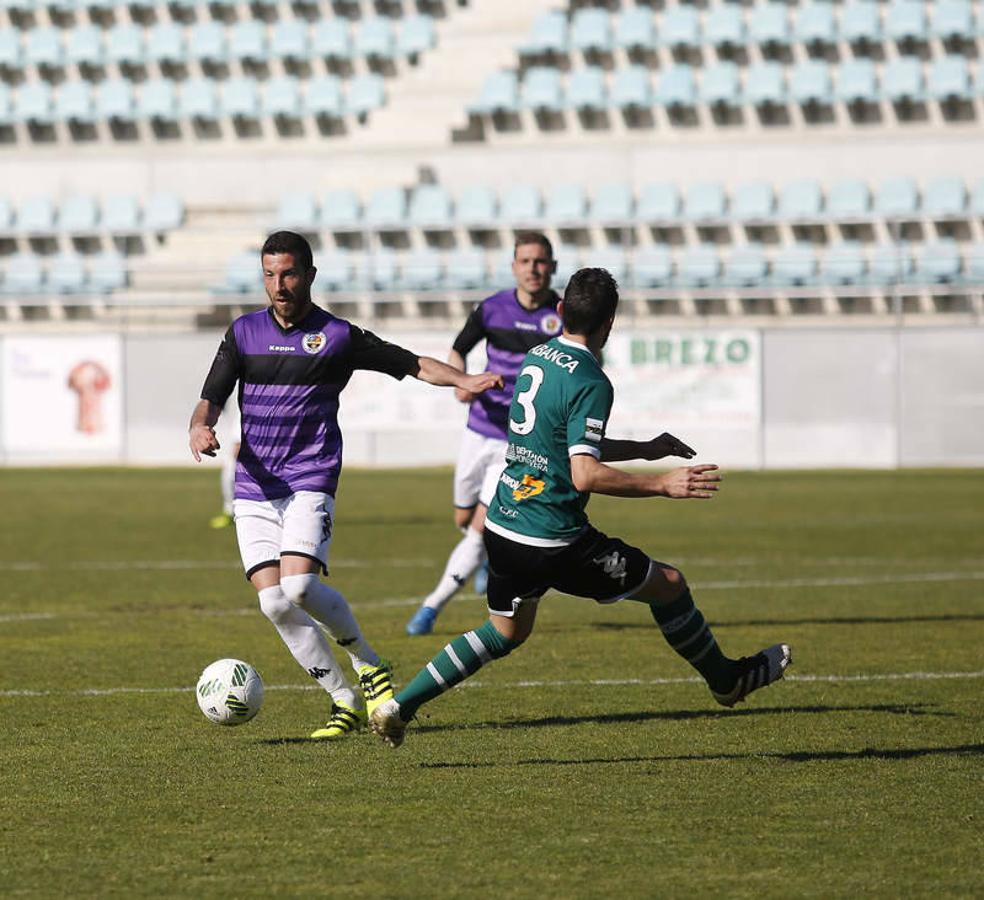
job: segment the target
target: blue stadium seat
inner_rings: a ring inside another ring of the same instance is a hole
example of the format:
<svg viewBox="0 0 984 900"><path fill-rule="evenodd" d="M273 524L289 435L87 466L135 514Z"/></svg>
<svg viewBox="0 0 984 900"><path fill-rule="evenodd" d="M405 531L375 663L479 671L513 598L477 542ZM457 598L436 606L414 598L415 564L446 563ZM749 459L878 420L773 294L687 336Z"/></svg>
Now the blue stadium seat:
<svg viewBox="0 0 984 900"><path fill-rule="evenodd" d="M273 30L270 43L270 55L282 61L302 62L308 60L311 54L311 48L308 27L302 20L294 19L283 19L276 24Z"/></svg>
<svg viewBox="0 0 984 900"><path fill-rule="evenodd" d="M322 228L337 233L348 233L362 230L363 224L361 203L358 196L352 189L336 189L325 194L321 206L321 216L320 220Z"/></svg>
<svg viewBox="0 0 984 900"><path fill-rule="evenodd" d="M55 233L56 208L52 198L45 196L35 196L22 201L18 207L16 221L16 231L23 235L51 235Z"/></svg>
<svg viewBox="0 0 984 900"><path fill-rule="evenodd" d="M446 272L446 281L449 287L464 290L471 290L484 288L488 285L489 277L484 254L476 250L465 249L454 252L448 260Z"/></svg>
<svg viewBox="0 0 984 900"><path fill-rule="evenodd" d="M702 103L707 105L733 108L738 106L741 102L741 87L738 66L732 61L722 61L705 68L703 74L700 87L700 98Z"/></svg>
<svg viewBox="0 0 984 900"><path fill-rule="evenodd" d="M217 84L213 79L196 77L180 83L179 94L179 104L180 114L183 118L196 119L204 121L217 121L221 114Z"/></svg>
<svg viewBox="0 0 984 900"><path fill-rule="evenodd" d="M345 113L345 103L342 91L341 80L335 75L325 75L313 78L307 81L304 96L304 108L306 112L316 118L340 119Z"/></svg>
<svg viewBox="0 0 984 900"><path fill-rule="evenodd" d="M404 57L409 57L424 53L437 45L437 32L433 18L428 15L411 15L403 18L398 32L397 43L397 53Z"/></svg>
<svg viewBox="0 0 984 900"><path fill-rule="evenodd" d="M928 83L928 93L931 98L939 102L960 101L967 101L972 98L971 77L967 58L961 55L952 55L934 60L929 70Z"/></svg>
<svg viewBox="0 0 984 900"><path fill-rule="evenodd" d="M705 221L720 221L726 218L727 212L727 195L722 184L715 182L703 182L691 186L686 192L684 206L684 212L687 219L698 222Z"/></svg>
<svg viewBox="0 0 984 900"><path fill-rule="evenodd" d="M836 221L848 221L868 218L871 213L871 193L867 184L863 181L856 179L848 179L834 184L828 192L827 201L827 213L830 218Z"/></svg>
<svg viewBox="0 0 984 900"><path fill-rule="evenodd" d="M677 281L680 286L695 288L711 286L719 279L721 271L721 263L716 249L713 245L699 244L687 248L679 260Z"/></svg>
<svg viewBox="0 0 984 900"><path fill-rule="evenodd" d="M868 277L870 282L876 285L886 286L898 283L905 283L911 280L913 269L912 257L907 245L900 243L894 244L876 244L869 253Z"/></svg>
<svg viewBox="0 0 984 900"><path fill-rule="evenodd" d="M927 9L927 4L918 0L893 0L888 4L885 14L885 30L886 36L898 44L903 45L909 42L923 42L928 34Z"/></svg>
<svg viewBox="0 0 984 900"><path fill-rule="evenodd" d="M723 280L725 284L732 286L757 286L766 283L768 272L768 262L762 246L757 244L734 247L725 265Z"/></svg>
<svg viewBox="0 0 984 900"><path fill-rule="evenodd" d="M581 265L604 269L609 272L619 285L626 285L630 283L630 263L624 248L617 246L610 246L588 251L581 260Z"/></svg>
<svg viewBox="0 0 984 900"><path fill-rule="evenodd" d="M15 92L13 107L14 116L18 121L40 125L51 125L53 121L53 99L52 90L47 82L30 82L21 85Z"/></svg>
<svg viewBox="0 0 984 900"><path fill-rule="evenodd" d="M578 110L601 112L607 108L608 104L606 81L604 71L599 67L588 66L574 70L570 75L567 84L567 103L568 107Z"/></svg>
<svg viewBox="0 0 984 900"><path fill-rule="evenodd" d="M954 239L942 239L936 242L923 244L919 246L915 261L915 272L917 280L928 283L953 283L959 281L961 277L962 261L958 245Z"/></svg>
<svg viewBox="0 0 984 900"><path fill-rule="evenodd" d="M400 230L406 227L408 214L406 191L399 187L388 187L376 190L372 195L365 211L365 221L368 226L377 230Z"/></svg>
<svg viewBox="0 0 984 900"><path fill-rule="evenodd" d="M558 69L551 67L533 67L527 71L522 80L520 98L522 108L538 111L559 112L563 106L563 93L560 73Z"/></svg>
<svg viewBox="0 0 984 900"><path fill-rule="evenodd" d="M580 252L576 245L563 244L554 248L554 256L556 265L551 284L552 288L562 294L565 287L571 276L581 267Z"/></svg>
<svg viewBox="0 0 984 900"><path fill-rule="evenodd" d="M498 220L498 202L495 192L492 188L481 185L468 186L460 195L457 204L457 221L467 227L478 228L487 227Z"/></svg>
<svg viewBox="0 0 984 900"><path fill-rule="evenodd" d="M529 226L538 224L542 214L542 199L539 191L535 186L523 184L515 184L507 190L501 199L500 213L499 217L502 222L520 226Z"/></svg>
<svg viewBox="0 0 984 900"><path fill-rule="evenodd" d="M447 189L439 185L419 185L414 189L409 206L409 220L411 224L420 228L436 230L447 230L451 228L454 220L452 199Z"/></svg>
<svg viewBox="0 0 984 900"><path fill-rule="evenodd" d="M627 225L634 220L634 200L631 187L627 184L621 183L602 185L595 194L591 210L591 219L603 225Z"/></svg>
<svg viewBox="0 0 984 900"><path fill-rule="evenodd" d="M263 84L262 103L263 113L268 116L297 119L304 115L304 106L300 83L298 79L290 75L272 78Z"/></svg>
<svg viewBox="0 0 984 900"><path fill-rule="evenodd" d="M837 99L845 104L864 103L875 103L879 99L876 69L873 61L866 58L857 58L844 61L838 68L838 76L836 92Z"/></svg>
<svg viewBox="0 0 984 900"><path fill-rule="evenodd" d="M136 115L136 100L132 83L128 79L118 78L110 78L97 84L95 88L95 107L100 118L112 122L133 122Z"/></svg>
<svg viewBox="0 0 984 900"><path fill-rule="evenodd" d="M225 280L221 290L229 293L242 294L260 293L263 289L262 270L256 252L241 252L228 261L225 274Z"/></svg>
<svg viewBox="0 0 984 900"><path fill-rule="evenodd" d="M838 37L836 20L833 9L830 4L823 2L808 2L799 8L796 14L795 25L795 36L797 41L811 48L825 48L835 45Z"/></svg>
<svg viewBox="0 0 984 900"><path fill-rule="evenodd" d="M70 81L64 83L59 87L55 98L54 115L56 119L63 122L92 124L95 120L93 93L92 85L85 81Z"/></svg>
<svg viewBox="0 0 984 900"><path fill-rule="evenodd" d="M317 198L313 193L305 191L287 193L281 197L276 213L274 223L277 229L287 229L309 234L319 231L321 218Z"/></svg>
<svg viewBox="0 0 984 900"><path fill-rule="evenodd" d="M372 60L388 61L393 59L395 55L395 37L392 24L389 19L381 17L372 17L361 20L354 26L354 46L356 55Z"/></svg>
<svg viewBox="0 0 984 900"><path fill-rule="evenodd" d="M964 258L965 260L965 276L967 281L971 284L978 286L984 285L984 244L976 243L965 248Z"/></svg>
<svg viewBox="0 0 984 900"><path fill-rule="evenodd" d="M738 49L745 46L747 39L746 26L740 5L726 3L712 6L708 9L704 30L705 40L718 51Z"/></svg>
<svg viewBox="0 0 984 900"><path fill-rule="evenodd" d="M349 80L346 102L346 106L349 112L361 118L384 105L386 101L385 79L380 75L373 73L366 73L355 77Z"/></svg>
<svg viewBox="0 0 984 900"><path fill-rule="evenodd" d="M59 29L50 27L38 27L29 30L25 36L25 60L28 65L58 69L63 67L65 63L65 53Z"/></svg>
<svg viewBox="0 0 984 900"><path fill-rule="evenodd" d="M242 62L261 64L266 62L269 56L267 44L267 36L266 29L263 23L252 19L237 21L232 27L229 33L229 52L231 57Z"/></svg>
<svg viewBox="0 0 984 900"><path fill-rule="evenodd" d="M190 30L188 36L188 51L191 59L203 64L220 65L226 63L228 59L228 48L226 30L222 25L213 21L198 21Z"/></svg>
<svg viewBox="0 0 984 900"><path fill-rule="evenodd" d="M92 196L84 195L76 195L66 198L62 203L58 212L58 230L65 234L80 236L90 235L98 232L99 222L99 208L97 202Z"/></svg>
<svg viewBox="0 0 984 900"><path fill-rule="evenodd" d="M746 77L745 94L746 101L754 107L783 106L786 102L786 90L784 69L778 62L767 62L751 65L748 69Z"/></svg>
<svg viewBox="0 0 984 900"><path fill-rule="evenodd" d="M102 204L102 213L101 220L103 228L112 235L126 236L138 234L142 230L141 223L142 218L140 208L136 198L129 195L113 195L106 198Z"/></svg>
<svg viewBox="0 0 984 900"><path fill-rule="evenodd" d="M841 16L841 34L844 40L852 45L876 45L881 42L882 34L879 4L873 0L850 0L844 6Z"/></svg>
<svg viewBox="0 0 984 900"><path fill-rule="evenodd" d="M837 285L860 285L864 283L865 277L866 262L862 245L858 242L852 241L847 241L831 245L826 250L821 261L821 279L826 283Z"/></svg>
<svg viewBox="0 0 984 900"><path fill-rule="evenodd" d="M974 33L973 8L969 0L939 0L934 4L932 13L931 34L944 41L961 40L969 39Z"/></svg>
<svg viewBox="0 0 984 900"><path fill-rule="evenodd" d="M568 24L566 15L559 11L550 11L537 16L533 23L529 37L519 49L520 55L538 56L545 54L553 54L562 55L567 52L568 44Z"/></svg>
<svg viewBox="0 0 984 900"><path fill-rule="evenodd" d="M882 86L883 94L894 103L921 103L925 98L924 78L922 63L917 57L901 57L891 60L885 64L882 75Z"/></svg>
<svg viewBox="0 0 984 900"><path fill-rule="evenodd" d="M156 24L147 32L147 60L158 64L183 65L187 60L187 52L183 29L171 22L162 21Z"/></svg>
<svg viewBox="0 0 984 900"><path fill-rule="evenodd" d="M621 110L642 109L650 109L653 104L653 91L650 73L648 69L642 66L630 66L616 70L610 89L610 99L613 106Z"/></svg>
<svg viewBox="0 0 984 900"><path fill-rule="evenodd" d="M967 213L967 192L963 180L956 176L943 176L935 179L927 185L924 193L922 207L925 214L935 220L960 218L964 218Z"/></svg>
<svg viewBox="0 0 984 900"><path fill-rule="evenodd" d="M14 124L16 119L14 107L13 93L7 84L0 83L0 126L8 127Z"/></svg>
<svg viewBox="0 0 984 900"><path fill-rule="evenodd" d="M105 62L105 55L102 30L94 26L78 26L71 29L66 36L65 58L69 64L80 66L101 67ZM2 46L3 35L7 32L0 32L0 46ZM2 65L2 53L0 53L0 65Z"/></svg>
<svg viewBox="0 0 984 900"><path fill-rule="evenodd" d="M684 64L675 64L666 68L659 77L655 96L658 103L667 108L691 108L696 105L697 97L696 84L694 72L691 66Z"/></svg>
<svg viewBox="0 0 984 900"><path fill-rule="evenodd" d="M631 270L632 274L632 282L636 287L651 288L668 286L673 278L673 265L672 256L669 249L666 245L654 245L636 248L633 254Z"/></svg>
<svg viewBox="0 0 984 900"><path fill-rule="evenodd" d="M318 262L318 284L323 289L335 292L345 291L351 289L355 282L355 265L351 252L336 250L320 254Z"/></svg>
<svg viewBox="0 0 984 900"><path fill-rule="evenodd" d="M819 60L810 59L799 62L793 67L790 75L789 86L790 96L796 103L806 106L811 104L828 105L833 102L833 94L830 70L826 62Z"/></svg>
<svg viewBox="0 0 984 900"><path fill-rule="evenodd" d="M810 284L814 282L817 270L817 260L815 248L811 244L803 243L799 243L780 249L775 256L773 263L773 282L781 286L792 286Z"/></svg>
<svg viewBox="0 0 984 900"><path fill-rule="evenodd" d="M261 108L259 88L255 79L248 77L236 77L220 82L220 105L223 116L235 119L256 120L261 116Z"/></svg>
<svg viewBox="0 0 984 900"><path fill-rule="evenodd" d="M82 257L76 252L62 252L53 257L48 264L47 283L50 290L55 293L62 294L76 294L81 293L86 289L88 277Z"/></svg>
<svg viewBox="0 0 984 900"><path fill-rule="evenodd" d="M122 23L114 26L107 31L105 39L105 51L107 61L113 64L138 67L143 66L147 60L144 42L144 29L131 24Z"/></svg>
<svg viewBox="0 0 984 900"><path fill-rule="evenodd" d="M675 185L668 183L645 184L638 196L637 209L637 216L640 221L646 223L678 223L681 217L681 198Z"/></svg>
<svg viewBox="0 0 984 900"><path fill-rule="evenodd" d="M902 177L885 179L879 186L876 194L875 209L878 214L889 219L916 219L919 206L919 192L914 179Z"/></svg>
<svg viewBox="0 0 984 900"><path fill-rule="evenodd" d="M169 192L158 192L151 195L145 205L143 215L144 227L149 231L155 233L163 233L175 230L183 225L185 217L185 209L183 201L176 194Z"/></svg>
<svg viewBox="0 0 984 900"><path fill-rule="evenodd" d="M649 8L634 6L628 8L624 8L615 23L614 34L614 46L628 52L653 50L657 43L657 33L653 13Z"/></svg>
<svg viewBox="0 0 984 900"><path fill-rule="evenodd" d="M396 254L391 250L383 248L367 256L365 268L365 276L368 283L373 289L384 291L393 291L399 284L399 268Z"/></svg>
<svg viewBox="0 0 984 900"><path fill-rule="evenodd" d="M689 6L672 6L667 8L662 17L661 26L659 34L661 44L675 51L685 51L699 48L701 44L700 16L697 10Z"/></svg>
<svg viewBox="0 0 984 900"><path fill-rule="evenodd" d="M554 225L561 227L571 224L584 225L587 213L587 198L584 187L579 184L561 184L554 187L547 196L545 210L545 218Z"/></svg>
<svg viewBox="0 0 984 900"><path fill-rule="evenodd" d="M444 268L440 254L433 249L427 248L410 253L403 258L401 267L402 283L411 290L434 290L439 288L443 285Z"/></svg>
<svg viewBox="0 0 984 900"><path fill-rule="evenodd" d="M970 202L970 208L972 213L980 217L984 216L984 178L976 182L972 190Z"/></svg>
<svg viewBox="0 0 984 900"><path fill-rule="evenodd" d="M340 62L346 62L352 58L352 44L349 26L347 20L340 18L323 18L315 24L311 37L311 46L313 55L321 59Z"/></svg>
<svg viewBox="0 0 984 900"><path fill-rule="evenodd" d="M499 70L490 74L486 80L479 98L469 109L472 113L493 115L500 113L516 113L519 109L519 96L518 79L515 72Z"/></svg>
<svg viewBox="0 0 984 900"><path fill-rule="evenodd" d="M8 199L0 196L0 234L6 234L12 231L15 215L13 206Z"/></svg>
<svg viewBox="0 0 984 900"><path fill-rule="evenodd" d="M29 295L41 293L45 290L45 276L39 257L31 253L17 253L7 258L4 266L5 274L3 287L5 292L20 295Z"/></svg>
<svg viewBox="0 0 984 900"><path fill-rule="evenodd" d="M788 10L785 4L774 2L766 2L754 6L749 16L748 28L750 41L757 44L761 47L774 49L788 46L791 42L791 33Z"/></svg>
<svg viewBox="0 0 984 900"><path fill-rule="evenodd" d="M0 30L0 70L14 72L21 70L23 63L23 50L19 33L16 29L6 28Z"/></svg>
<svg viewBox="0 0 984 900"><path fill-rule="evenodd" d="M733 217L739 222L758 222L770 220L774 216L775 204L775 197L772 185L767 182L758 181L740 184L733 193L731 208Z"/></svg>
<svg viewBox="0 0 984 900"><path fill-rule="evenodd" d="M604 9L587 7L577 10L572 17L569 35L570 47L585 54L594 52L603 53L610 53L613 46L611 23L608 11Z"/></svg>
<svg viewBox="0 0 984 900"><path fill-rule="evenodd" d="M816 221L821 217L823 202L823 194L819 182L813 179L802 179L787 184L780 193L778 205L778 213L781 218L792 221Z"/></svg>

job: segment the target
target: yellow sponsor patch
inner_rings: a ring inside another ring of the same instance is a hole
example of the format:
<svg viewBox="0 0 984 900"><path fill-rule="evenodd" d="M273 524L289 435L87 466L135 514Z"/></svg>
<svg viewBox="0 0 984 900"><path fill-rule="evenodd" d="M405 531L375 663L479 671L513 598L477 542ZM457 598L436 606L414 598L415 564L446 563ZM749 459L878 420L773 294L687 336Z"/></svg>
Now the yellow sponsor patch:
<svg viewBox="0 0 984 900"><path fill-rule="evenodd" d="M532 475L526 474L523 477L522 484L516 487L512 492L514 500L518 502L529 498L543 492L546 483L543 480L534 478Z"/></svg>

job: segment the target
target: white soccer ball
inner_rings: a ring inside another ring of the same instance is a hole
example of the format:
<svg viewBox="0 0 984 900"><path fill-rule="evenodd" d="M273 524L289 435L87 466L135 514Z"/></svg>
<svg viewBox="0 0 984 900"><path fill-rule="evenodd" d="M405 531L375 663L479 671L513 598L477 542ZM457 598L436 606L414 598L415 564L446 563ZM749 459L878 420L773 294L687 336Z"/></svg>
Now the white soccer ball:
<svg viewBox="0 0 984 900"><path fill-rule="evenodd" d="M240 725L252 719L259 711L263 698L263 684L259 673L248 663L235 659L220 659L207 666L200 676L196 688L196 698L202 713L214 723L230 726Z"/></svg>

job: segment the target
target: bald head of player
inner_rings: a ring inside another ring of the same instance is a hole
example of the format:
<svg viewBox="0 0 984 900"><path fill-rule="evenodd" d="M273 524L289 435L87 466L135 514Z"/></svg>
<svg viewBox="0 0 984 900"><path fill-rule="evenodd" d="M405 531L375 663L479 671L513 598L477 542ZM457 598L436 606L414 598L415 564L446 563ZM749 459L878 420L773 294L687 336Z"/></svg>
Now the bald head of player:
<svg viewBox="0 0 984 900"><path fill-rule="evenodd" d="M313 254L309 242L301 235L287 231L278 231L268 236L261 250L261 258L264 286L275 317L282 327L288 328L304 319L312 307L311 288L317 271L313 264Z"/></svg>

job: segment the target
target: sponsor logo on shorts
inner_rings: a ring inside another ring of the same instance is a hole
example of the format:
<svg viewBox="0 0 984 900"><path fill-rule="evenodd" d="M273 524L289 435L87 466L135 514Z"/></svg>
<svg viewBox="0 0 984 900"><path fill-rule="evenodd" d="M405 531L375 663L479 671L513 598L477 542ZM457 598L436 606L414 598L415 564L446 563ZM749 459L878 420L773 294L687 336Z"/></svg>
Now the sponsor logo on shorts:
<svg viewBox="0 0 984 900"><path fill-rule="evenodd" d="M613 552L596 558L592 560L593 563L602 567L607 576L616 581L623 587L625 586L625 579L627 572L627 559L614 550Z"/></svg>
<svg viewBox="0 0 984 900"><path fill-rule="evenodd" d="M588 417L585 421L585 438L593 442L599 442L602 440L604 428L604 421Z"/></svg>
<svg viewBox="0 0 984 900"><path fill-rule="evenodd" d="M559 316L554 313L550 313L540 320L540 328L544 333L552 336L558 334L561 329L561 321Z"/></svg>
<svg viewBox="0 0 984 900"><path fill-rule="evenodd" d="M309 354L313 355L319 353L325 346L327 342L326 335L322 332L305 334L302 340L303 349Z"/></svg>

